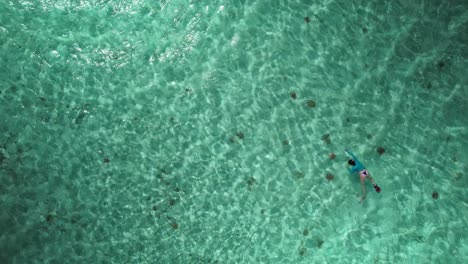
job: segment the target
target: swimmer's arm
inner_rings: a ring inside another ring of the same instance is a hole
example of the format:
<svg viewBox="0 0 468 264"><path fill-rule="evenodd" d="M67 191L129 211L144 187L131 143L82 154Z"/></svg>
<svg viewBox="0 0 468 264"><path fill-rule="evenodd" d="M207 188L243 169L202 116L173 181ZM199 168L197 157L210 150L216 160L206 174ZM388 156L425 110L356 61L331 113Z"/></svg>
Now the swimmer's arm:
<svg viewBox="0 0 468 264"><path fill-rule="evenodd" d="M350 151L347 149L344 150L348 153L348 154L352 156L353 160L357 160L356 156Z"/></svg>

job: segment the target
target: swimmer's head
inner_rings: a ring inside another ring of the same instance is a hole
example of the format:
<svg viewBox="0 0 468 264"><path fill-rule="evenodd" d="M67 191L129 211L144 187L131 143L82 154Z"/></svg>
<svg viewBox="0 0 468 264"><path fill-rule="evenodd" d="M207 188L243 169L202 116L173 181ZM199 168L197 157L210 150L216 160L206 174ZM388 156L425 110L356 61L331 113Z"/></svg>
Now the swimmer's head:
<svg viewBox="0 0 468 264"><path fill-rule="evenodd" d="M355 166L355 161L351 159L349 161L348 159L348 164L354 166Z"/></svg>

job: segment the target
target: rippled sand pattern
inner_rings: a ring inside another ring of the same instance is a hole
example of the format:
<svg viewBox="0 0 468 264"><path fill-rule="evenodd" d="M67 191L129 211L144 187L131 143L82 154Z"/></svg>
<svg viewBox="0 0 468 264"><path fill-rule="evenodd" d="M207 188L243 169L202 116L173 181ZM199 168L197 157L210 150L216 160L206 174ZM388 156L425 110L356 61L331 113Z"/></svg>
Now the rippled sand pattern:
<svg viewBox="0 0 468 264"><path fill-rule="evenodd" d="M169 0L113 1L24 0L0 2L0 202L0 263L463 263L468 255L467 241L468 83L467 75L468 9L467 1L356 1L335 0L319 1L239 0L195 1ZM359 203L361 192L358 175L348 175L345 147L353 150L383 190L378 195L368 183L366 201Z"/></svg>

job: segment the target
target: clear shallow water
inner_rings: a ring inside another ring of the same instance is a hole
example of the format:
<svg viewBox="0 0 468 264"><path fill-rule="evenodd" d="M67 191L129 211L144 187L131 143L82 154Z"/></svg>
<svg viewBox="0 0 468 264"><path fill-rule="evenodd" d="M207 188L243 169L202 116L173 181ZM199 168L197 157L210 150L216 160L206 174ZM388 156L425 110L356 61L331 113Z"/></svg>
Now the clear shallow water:
<svg viewBox="0 0 468 264"><path fill-rule="evenodd" d="M0 256L3 263L151 263L462 263L467 254L467 199L468 91L466 78L468 31L467 4L463 1L437 4L426 1L393 1L389 3L349 1L209 1L204 2L174 1L96 1L92 3L67 1L41 1L1 2L0 7L1 79L0 130L0 199L2 206L0 217ZM382 188L379 195L368 185L366 202L359 204L360 180L347 174L344 147L352 148ZM386 150L381 156L375 151L380 146ZM315 107L307 107L310 99L316 103ZM334 160L329 160L329 153L337 153ZM335 176L328 182L327 172ZM431 198L435 190L440 198Z"/></svg>

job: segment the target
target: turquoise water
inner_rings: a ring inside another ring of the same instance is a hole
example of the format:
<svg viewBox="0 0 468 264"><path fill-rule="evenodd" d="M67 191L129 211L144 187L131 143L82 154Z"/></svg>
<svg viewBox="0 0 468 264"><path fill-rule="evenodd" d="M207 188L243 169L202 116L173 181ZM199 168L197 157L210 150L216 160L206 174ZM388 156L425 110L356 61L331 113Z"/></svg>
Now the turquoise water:
<svg viewBox="0 0 468 264"><path fill-rule="evenodd" d="M338 0L316 1L241 0L207 1L22 0L0 2L0 204L0 263L463 263L468 255L467 231L468 93L467 61L468 27L468 3L464 1L353 1ZM368 182L366 199L360 204L361 189L358 176L348 174L344 149L349 147L360 158L383 191L377 194Z"/></svg>

